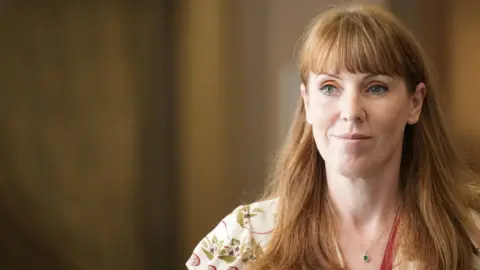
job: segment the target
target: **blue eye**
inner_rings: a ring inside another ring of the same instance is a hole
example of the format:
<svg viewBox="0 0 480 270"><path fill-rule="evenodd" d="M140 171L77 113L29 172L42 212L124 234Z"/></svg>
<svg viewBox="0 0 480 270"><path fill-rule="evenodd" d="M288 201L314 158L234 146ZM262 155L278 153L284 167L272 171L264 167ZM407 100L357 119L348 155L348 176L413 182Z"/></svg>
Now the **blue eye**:
<svg viewBox="0 0 480 270"><path fill-rule="evenodd" d="M380 84L376 84L374 85L370 85L372 86L368 87L368 92L369 92L374 95L380 95L385 93L388 92L388 87L385 86Z"/></svg>
<svg viewBox="0 0 480 270"><path fill-rule="evenodd" d="M327 95L332 94L338 89L333 85L329 84L325 84L327 85L324 85L319 89L322 93Z"/></svg>

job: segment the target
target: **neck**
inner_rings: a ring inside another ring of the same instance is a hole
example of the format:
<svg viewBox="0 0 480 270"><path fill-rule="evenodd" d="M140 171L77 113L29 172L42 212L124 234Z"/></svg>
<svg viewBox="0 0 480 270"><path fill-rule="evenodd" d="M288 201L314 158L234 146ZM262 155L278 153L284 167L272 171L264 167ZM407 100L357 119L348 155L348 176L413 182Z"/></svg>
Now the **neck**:
<svg viewBox="0 0 480 270"><path fill-rule="evenodd" d="M351 178L343 176L327 166L326 171L328 190L335 211L339 220L339 226L350 229L362 234L372 234L391 223L398 208L399 204L398 188L400 168L400 154L398 158L393 158L383 166L381 172L365 177L361 177Z"/></svg>

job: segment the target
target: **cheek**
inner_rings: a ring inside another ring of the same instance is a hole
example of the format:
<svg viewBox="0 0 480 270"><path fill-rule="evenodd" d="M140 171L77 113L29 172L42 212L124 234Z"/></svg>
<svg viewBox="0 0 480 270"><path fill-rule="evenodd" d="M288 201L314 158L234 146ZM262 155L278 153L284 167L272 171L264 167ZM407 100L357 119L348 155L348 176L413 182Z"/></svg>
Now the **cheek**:
<svg viewBox="0 0 480 270"><path fill-rule="evenodd" d="M384 135L387 140L396 140L400 137L402 137L405 126L407 122L408 114L404 108L392 106L390 108L386 108L383 112L376 115L376 119L373 121L375 126L376 133L380 133Z"/></svg>
<svg viewBox="0 0 480 270"><path fill-rule="evenodd" d="M337 115L335 114L335 110L332 106L331 102L323 102L321 103L311 104L315 106L310 107L310 123L312 127L313 136L319 150L328 148L329 144L327 135L329 131L335 124L337 120Z"/></svg>
<svg viewBox="0 0 480 270"><path fill-rule="evenodd" d="M314 128L324 128L329 126L336 122L336 106L334 101L328 99L315 97L312 98L309 110L311 123Z"/></svg>
<svg viewBox="0 0 480 270"><path fill-rule="evenodd" d="M310 98L310 103L309 110L312 120L314 120L318 123L326 121L327 119L331 119L335 116L335 112L338 110L336 101L334 98L330 98L317 94L312 94Z"/></svg>

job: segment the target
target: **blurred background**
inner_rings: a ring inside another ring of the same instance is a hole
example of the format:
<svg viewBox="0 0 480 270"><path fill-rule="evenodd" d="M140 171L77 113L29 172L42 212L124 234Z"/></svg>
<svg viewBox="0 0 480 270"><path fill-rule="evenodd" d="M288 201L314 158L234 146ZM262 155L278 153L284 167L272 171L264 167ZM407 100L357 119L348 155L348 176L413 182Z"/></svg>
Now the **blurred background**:
<svg viewBox="0 0 480 270"><path fill-rule="evenodd" d="M319 0L252 0L62 1L26 1L2 0L0 7L0 269L185 269L184 264L196 244L227 214L240 204L254 200L261 193L269 167L286 134L299 93L299 78L294 59L295 46L304 28L317 12L329 6L349 1ZM441 79L441 93L450 126L473 166L479 167L480 147L479 103L480 37L480 0L373 0L368 2L386 6L411 28L435 63Z"/></svg>

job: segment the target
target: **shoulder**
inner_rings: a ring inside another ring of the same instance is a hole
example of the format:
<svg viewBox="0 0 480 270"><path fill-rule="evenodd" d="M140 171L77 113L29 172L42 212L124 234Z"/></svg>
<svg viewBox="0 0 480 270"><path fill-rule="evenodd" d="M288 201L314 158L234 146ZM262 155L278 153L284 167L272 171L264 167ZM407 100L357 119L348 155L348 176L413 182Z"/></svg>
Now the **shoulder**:
<svg viewBox="0 0 480 270"><path fill-rule="evenodd" d="M415 269L419 268L423 264L419 261L411 261L406 257L404 257L404 253L400 252L395 259L395 266L392 268L395 270L404 270ZM471 219L475 224L476 229L480 232L480 213L473 209L469 209L469 214ZM480 270L480 258L478 254L474 254L472 258L472 267L469 269L476 270ZM475 239L475 235L479 233L474 232L470 232L470 239L475 248L480 251L480 242Z"/></svg>
<svg viewBox="0 0 480 270"><path fill-rule="evenodd" d="M278 199L272 199L239 206L219 222L217 226L198 243L186 264L188 269L220 269L239 270L243 268L244 263L254 259L259 255L261 255L269 242L275 225L276 213Z"/></svg>

